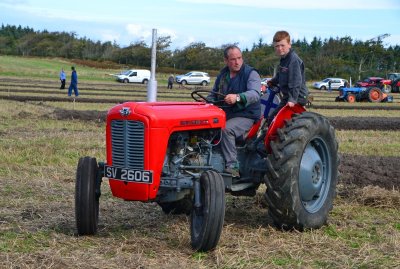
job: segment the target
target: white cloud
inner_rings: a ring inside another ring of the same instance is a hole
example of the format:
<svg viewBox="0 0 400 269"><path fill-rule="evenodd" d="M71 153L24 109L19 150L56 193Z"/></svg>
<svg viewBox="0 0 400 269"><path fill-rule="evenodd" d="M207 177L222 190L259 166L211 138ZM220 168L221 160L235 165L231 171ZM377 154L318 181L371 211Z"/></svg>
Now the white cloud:
<svg viewBox="0 0 400 269"><path fill-rule="evenodd" d="M159 28L161 29L157 29L157 36L170 36L171 40L172 41L177 39L178 37L178 36L174 30L163 28Z"/></svg>
<svg viewBox="0 0 400 269"><path fill-rule="evenodd" d="M130 35L137 38L143 39L147 39L152 36L152 32L151 29L147 29L141 25L135 24L128 24L127 26L126 24L126 29L129 35Z"/></svg>

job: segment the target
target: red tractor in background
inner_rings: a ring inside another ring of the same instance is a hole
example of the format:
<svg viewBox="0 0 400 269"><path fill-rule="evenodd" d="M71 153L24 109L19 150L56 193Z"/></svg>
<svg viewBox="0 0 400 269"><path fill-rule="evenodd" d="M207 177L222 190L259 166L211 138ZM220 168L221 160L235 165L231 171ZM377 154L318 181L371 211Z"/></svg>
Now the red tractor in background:
<svg viewBox="0 0 400 269"><path fill-rule="evenodd" d="M388 79L385 79L381 77L369 77L361 81L356 82L354 87L376 88L378 88L382 91L386 93L395 92L399 92L400 82L400 73L391 73L389 74L388 75Z"/></svg>
<svg viewBox="0 0 400 269"><path fill-rule="evenodd" d="M208 99L209 91L198 90L191 93L192 98L198 102L128 102L114 106L108 111L106 125L106 162L97 162L95 157L83 157L79 159L76 176L75 212L78 235L89 235L96 234L99 220L99 199L101 195L100 187L103 178L107 178L113 195L127 201L156 202L166 214L190 214L191 247L197 251L206 251L214 249L218 243L224 222L225 210L225 198L226 194L253 196L261 184L266 184L265 196L268 206L268 213L276 226L282 229L298 229L319 228L327 222L328 215L332 208L336 190L338 170L338 145L335 135L334 129L326 118L318 114L306 111L302 106L284 107L277 115L270 126L266 126L266 118L276 105L275 92L270 90L263 96L264 118L256 122L243 140L237 141L238 157L240 164L240 178L224 172L225 165L220 146L221 131L225 126L225 114L221 107L221 103Z"/></svg>

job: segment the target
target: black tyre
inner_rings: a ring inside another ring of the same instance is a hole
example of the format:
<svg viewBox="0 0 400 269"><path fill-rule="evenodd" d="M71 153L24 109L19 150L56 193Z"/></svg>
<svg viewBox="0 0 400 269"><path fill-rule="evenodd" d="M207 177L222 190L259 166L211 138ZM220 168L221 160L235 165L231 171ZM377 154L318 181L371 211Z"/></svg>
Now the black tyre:
<svg viewBox="0 0 400 269"><path fill-rule="evenodd" d="M96 193L96 182L98 166L95 158L87 157L83 157L79 159L77 168L76 177L75 202L75 213L77 229L79 235L91 235L96 234L98 225L99 203L99 189Z"/></svg>
<svg viewBox="0 0 400 269"><path fill-rule="evenodd" d="M127 79L125 79L124 78L123 83L129 83L129 80Z"/></svg>
<svg viewBox="0 0 400 269"><path fill-rule="evenodd" d="M193 249L197 251L207 251L215 248L219 240L223 226L225 211L225 188L224 181L221 175L213 171L206 171L201 176L200 181L201 195L200 199L202 207L198 208L193 207L191 218L191 244Z"/></svg>
<svg viewBox="0 0 400 269"><path fill-rule="evenodd" d="M142 84L147 84L148 82L147 78L146 80L145 78L142 82Z"/></svg>
<svg viewBox="0 0 400 269"><path fill-rule="evenodd" d="M191 213L192 209L192 200L190 197L186 197L182 199L177 201L169 202L160 202L158 203L164 213L176 215L183 214L189 215Z"/></svg>
<svg viewBox="0 0 400 269"><path fill-rule="evenodd" d="M339 160L338 155L338 144L335 137L334 129L326 119L320 115L309 112L295 115L291 120L286 122L284 127L278 131L278 136L276 140L271 142L271 153L267 158L267 166L268 170L266 180L267 189L265 197L269 206L269 214L279 228L302 230L308 228L318 228L325 224L333 205L333 200L336 194L337 174Z"/></svg>
<svg viewBox="0 0 400 269"><path fill-rule="evenodd" d="M207 86L208 82L207 84L207 81L202 81L201 85L203 86Z"/></svg>
<svg viewBox="0 0 400 269"><path fill-rule="evenodd" d="M322 86L321 85L320 90L325 91L327 89L326 86Z"/></svg>
<svg viewBox="0 0 400 269"><path fill-rule="evenodd" d="M392 84L392 87L391 92L396 93L400 92L400 87L398 86L397 86L400 80L400 79L395 80Z"/></svg>

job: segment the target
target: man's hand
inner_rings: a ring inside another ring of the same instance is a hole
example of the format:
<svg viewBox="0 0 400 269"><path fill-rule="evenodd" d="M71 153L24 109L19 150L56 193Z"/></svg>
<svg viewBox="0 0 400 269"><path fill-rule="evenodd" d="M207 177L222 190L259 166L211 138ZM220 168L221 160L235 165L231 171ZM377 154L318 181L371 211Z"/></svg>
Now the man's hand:
<svg viewBox="0 0 400 269"><path fill-rule="evenodd" d="M232 105L236 103L237 101L237 94L229 94L225 96L224 101L226 103L230 105Z"/></svg>

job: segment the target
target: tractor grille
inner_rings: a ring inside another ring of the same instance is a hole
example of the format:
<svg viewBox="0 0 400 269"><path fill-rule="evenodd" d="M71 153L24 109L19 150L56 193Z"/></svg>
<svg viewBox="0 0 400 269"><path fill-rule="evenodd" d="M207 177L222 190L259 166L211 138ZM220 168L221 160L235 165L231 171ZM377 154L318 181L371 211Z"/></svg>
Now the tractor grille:
<svg viewBox="0 0 400 269"><path fill-rule="evenodd" d="M111 134L112 156L112 160L113 166L140 170L144 170L144 124L138 121L118 120L113 120L111 123Z"/></svg>

